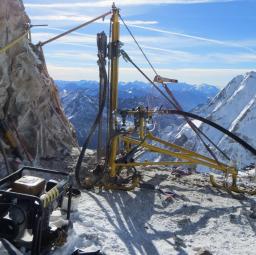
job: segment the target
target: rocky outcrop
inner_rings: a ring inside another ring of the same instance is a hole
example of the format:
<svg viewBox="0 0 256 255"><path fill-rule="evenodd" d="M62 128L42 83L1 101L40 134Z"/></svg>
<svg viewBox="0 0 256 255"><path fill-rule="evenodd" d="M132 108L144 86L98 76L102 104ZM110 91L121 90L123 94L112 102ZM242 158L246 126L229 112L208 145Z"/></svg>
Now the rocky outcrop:
<svg viewBox="0 0 256 255"><path fill-rule="evenodd" d="M22 1L18 0L0 0L0 47L1 49L13 42L22 35L25 35L9 49L0 53L0 119L5 119L9 125L16 129L20 138L19 141L34 158L43 158L56 157L62 155L71 150L72 146L76 143L75 136L72 126L66 118L62 110L60 103L57 89L52 79L48 74L42 51L30 42L28 30L30 23L28 16L26 15Z"/></svg>

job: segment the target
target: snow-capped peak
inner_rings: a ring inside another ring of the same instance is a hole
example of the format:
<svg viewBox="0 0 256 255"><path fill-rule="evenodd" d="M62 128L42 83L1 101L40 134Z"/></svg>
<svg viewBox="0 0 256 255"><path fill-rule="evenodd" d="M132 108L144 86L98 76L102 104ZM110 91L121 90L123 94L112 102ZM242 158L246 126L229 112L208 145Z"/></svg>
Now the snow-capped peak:
<svg viewBox="0 0 256 255"><path fill-rule="evenodd" d="M225 88L224 88L213 98L211 102L195 110L198 115L204 116L222 126L232 132L233 132L253 146L256 146L255 128L256 126L256 72L252 71L242 75L237 76L230 81ZM216 130L204 124L201 124L200 128L221 148L232 158L235 158L240 166L255 161L255 157L249 153L245 151L245 149L223 134ZM181 144L190 148L194 147L199 153L205 150L193 132L187 128L186 123L177 130L168 134L170 140L175 140Z"/></svg>

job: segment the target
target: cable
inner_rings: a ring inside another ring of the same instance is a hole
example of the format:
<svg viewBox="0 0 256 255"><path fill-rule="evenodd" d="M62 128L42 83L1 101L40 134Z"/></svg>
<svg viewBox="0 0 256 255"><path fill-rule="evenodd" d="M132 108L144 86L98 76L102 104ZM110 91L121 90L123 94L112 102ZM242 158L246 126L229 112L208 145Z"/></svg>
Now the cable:
<svg viewBox="0 0 256 255"><path fill-rule="evenodd" d="M174 97L175 101L174 102L163 93L155 84L139 67L135 64L124 50L121 50L121 53L125 60L129 61L151 84L158 90L161 94L162 95L172 104L174 108L178 110L178 106L176 104L177 102L175 98ZM218 164L219 162L216 156L210 148L205 142L200 135L197 127L196 127L193 123L191 128L192 128L196 134L198 136L205 147L206 149L209 153L214 159ZM210 143L214 144L213 141L210 140L210 138L207 138L212 142ZM190 124L192 122L189 121L187 121L190 126ZM186 117L185 120L187 120ZM216 144L215 146L217 146ZM196 130L198 131L195 131Z"/></svg>
<svg viewBox="0 0 256 255"><path fill-rule="evenodd" d="M127 30L133 39L143 55L150 66L156 75L158 75L158 74L150 61L146 55L142 48L139 44L138 42L129 28L119 13L119 16Z"/></svg>
<svg viewBox="0 0 256 255"><path fill-rule="evenodd" d="M202 131L198 128L188 119L187 119L184 117L187 122L199 138L209 153L216 161L218 164L218 159L210 148L205 142L201 136L202 135L222 154L226 159L230 160L230 159L214 142ZM152 69L154 73L158 76L159 76L152 64L146 55L142 48L139 44L135 37L127 25L124 21L120 14L119 15L119 16L127 30L133 39L145 58L148 63ZM162 84L172 100L172 105L178 110L182 110L182 108L171 92L168 88L166 84L163 81Z"/></svg>
<svg viewBox="0 0 256 255"><path fill-rule="evenodd" d="M93 19L80 25L69 30L61 34L54 37L43 42L39 42L37 45L37 46L41 46L41 47L58 39L64 36L65 36L70 33L75 31L92 23L98 20L103 18L104 20L104 18L112 13L110 10L109 12L108 12Z"/></svg>
<svg viewBox="0 0 256 255"><path fill-rule="evenodd" d="M227 155L227 154L222 151L206 134L201 130L191 121L185 116L184 117L185 119L190 126L199 137L202 142L204 143L204 142L200 134L206 138L208 142L209 142L224 156L227 160L231 160L230 159ZM165 83L163 83L163 85L166 91L173 100L177 106L176 109L182 111L184 110L182 108L176 99L173 94ZM204 145L206 148L207 150L208 145L205 146L205 144ZM212 153L210 152L209 152L210 154Z"/></svg>
<svg viewBox="0 0 256 255"><path fill-rule="evenodd" d="M82 187L80 180L80 172L81 166L84 156L89 144L93 134L100 120L101 119L105 104L106 94L106 86L105 86L103 91L103 95L104 97L101 106L94 122L84 143L80 154L76 165L75 172L75 176L78 186Z"/></svg>
<svg viewBox="0 0 256 255"><path fill-rule="evenodd" d="M219 162L216 156L210 148L206 143L201 136L202 133L207 139L209 141L213 144L218 148L212 140L207 136L191 121L185 116L184 117L184 118L191 128L199 138L210 155L214 158L217 163L219 163ZM174 102L176 106L176 110L182 110L182 108L181 106L176 99L165 83L162 83L169 96L171 97ZM225 153L221 151L224 155L225 155Z"/></svg>
<svg viewBox="0 0 256 255"><path fill-rule="evenodd" d="M245 149L249 151L255 156L256 156L256 149L249 144L244 140L239 137L233 133L219 125L207 119L192 113L178 110L162 110L158 113L164 113L177 115L186 116L191 118L196 119L209 125L220 131L230 137L245 148Z"/></svg>
<svg viewBox="0 0 256 255"><path fill-rule="evenodd" d="M158 90L161 95L174 107L175 107L175 104L164 94L162 90L158 88L154 82L138 67L132 60L124 50L121 50L120 52L124 59L125 60L130 62L149 82L150 83L154 86L154 88Z"/></svg>
<svg viewBox="0 0 256 255"><path fill-rule="evenodd" d="M108 79L106 70L105 65L105 55L104 58L102 54L98 54L99 58L98 65L99 63L100 79L104 81L104 87L102 96L102 100L100 105L99 110L94 122L89 131L89 133L85 140L75 168L75 178L77 183L79 187L83 187L80 181L80 171L83 159L91 139L96 129L96 128L100 121L102 117L105 106L107 91L107 81Z"/></svg>

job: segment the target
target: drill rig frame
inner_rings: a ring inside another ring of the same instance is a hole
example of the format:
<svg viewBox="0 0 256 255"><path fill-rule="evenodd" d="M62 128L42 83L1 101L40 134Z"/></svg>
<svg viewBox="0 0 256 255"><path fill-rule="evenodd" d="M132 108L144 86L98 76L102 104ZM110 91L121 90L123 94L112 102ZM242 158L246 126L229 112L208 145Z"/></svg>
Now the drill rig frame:
<svg viewBox="0 0 256 255"><path fill-rule="evenodd" d="M224 173L225 179L231 176L232 181L230 186L227 182L222 185L217 184L213 176L210 176L210 180L213 186L220 188L223 187L228 190L240 193L256 194L256 191L241 189L237 186L238 169L234 166L226 164L213 157L213 159L156 137L147 129L147 124L154 114L178 114L183 116L194 130L193 125L189 118L198 117L201 121L211 125L234 139L256 156L256 150L244 141L224 128L214 123L199 116L181 111L180 105L176 102L178 106L176 113L172 112L176 110L163 110L156 111L141 107L130 110L120 110L118 107L118 89L119 67L119 58L121 54L126 61L130 62L154 85L155 82L160 83L167 87L164 82L177 82L177 80L164 78L158 75L153 82L136 66L125 52L121 50L119 17L123 20L119 13L119 9L113 4L112 10L111 27L111 36L108 48L109 52L110 68L110 77L108 105L108 122L107 142L105 156L102 160L106 163L97 166L91 174L101 176L90 181L88 186L86 179L88 176L81 182L80 170L86 146L80 155L76 169L76 179L78 184L83 187L88 188L95 186L103 187L106 189L112 189L131 190L140 185L140 177L137 173L135 167L156 166L171 166L184 165L193 167L198 164ZM139 151L147 151L157 153L171 157L172 160L159 162L147 161L142 162L136 161L137 153L140 155ZM125 124L127 116L134 118L134 127L126 129ZM124 181L121 177L123 171L127 172L132 171L132 175ZM123 126L121 127L119 119L123 120ZM171 92L167 90L169 97ZM161 94L166 97L160 89ZM88 140L85 144L88 146ZM160 144L161 146L155 145Z"/></svg>

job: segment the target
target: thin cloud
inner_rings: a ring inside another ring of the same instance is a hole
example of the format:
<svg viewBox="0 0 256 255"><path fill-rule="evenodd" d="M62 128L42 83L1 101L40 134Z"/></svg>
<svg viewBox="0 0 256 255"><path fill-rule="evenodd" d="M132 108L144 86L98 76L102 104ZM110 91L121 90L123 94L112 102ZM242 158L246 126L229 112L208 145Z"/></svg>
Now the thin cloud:
<svg viewBox="0 0 256 255"><path fill-rule="evenodd" d="M30 19L33 21L37 20L50 21L67 21L82 22L86 22L91 20L95 17L91 16L87 16L69 15L43 15L37 16L30 16ZM125 22L129 25L151 25L158 24L158 21L154 21L136 20L128 20ZM99 20L94 23L108 23L111 21L108 19L103 20Z"/></svg>
<svg viewBox="0 0 256 255"><path fill-rule="evenodd" d="M173 77L177 78L181 82L186 82L192 84L200 84L204 83L213 84L220 87L224 87L233 77L247 72L253 69L241 69L237 68L232 69L200 68L178 68L174 69L160 68L157 69L158 73L164 76L169 77ZM48 68L54 79L73 80L79 80L83 79L92 80L98 80L98 70L94 67L84 67L64 66L60 66L52 64L48 64ZM120 81L132 81L136 80L145 81L143 77L133 68L127 68L123 67L125 68L120 68ZM143 71L150 76L152 74L152 70L149 68L142 68ZM131 73L132 75L132 80L131 79Z"/></svg>
<svg viewBox="0 0 256 255"><path fill-rule="evenodd" d="M172 63L174 60L176 64L180 63L189 64L195 62L198 64L201 63L217 63L228 64L249 63L256 62L256 55L254 54L233 53L229 54L221 54L215 51L211 53L205 54L197 54L182 50L173 50L168 47L162 47L167 44L166 43L166 37L140 36L137 39L141 42L141 46L146 50L148 55L151 55L150 58L155 64L166 64ZM85 47L89 47L95 51L96 49L96 39L95 35L89 34L83 34L75 31L73 35L69 35L56 41L55 44L60 44ZM130 36L122 36L122 40L125 44L125 48L127 51L136 62L143 63L146 61L142 57L140 51L134 49L134 43ZM36 32L32 34L32 38L34 42L45 40L45 38L49 38L53 37L57 35L56 33L48 32ZM54 28L50 28L50 30L59 31L64 31L66 30ZM163 46L159 47L153 46L157 42ZM162 52L166 53L164 59L161 53ZM80 49L76 52L79 54ZM83 54L83 51L80 52Z"/></svg>
<svg viewBox="0 0 256 255"><path fill-rule="evenodd" d="M95 62L96 64L97 59L97 55L92 53L87 53L79 51L64 51L66 52L60 51L56 51L50 54L51 59L52 58L56 58L68 60L75 60L80 59L78 60L83 61L83 64L90 64L93 62Z"/></svg>
<svg viewBox="0 0 256 255"><path fill-rule="evenodd" d="M253 49L236 43L228 42L223 41L209 38L197 36L181 33L161 29L148 27L136 25L130 25L130 26L146 30L151 31L167 34L168 34L181 37L197 40L207 42L209 43L221 45L229 47L241 48L249 51L255 54L256 54L256 50Z"/></svg>
<svg viewBox="0 0 256 255"><path fill-rule="evenodd" d="M92 44L96 46L96 35L77 32L73 32L72 34L66 35L66 36L55 41L55 43L64 43L68 42L79 43L87 43ZM49 32L45 32L45 30L63 32L67 30L50 27L43 28L43 31L44 32L40 32L41 28L36 28L40 31L35 32L32 33L32 37L33 41L42 41L56 36L60 33ZM167 38L163 37L147 36L139 36L137 37L136 37L140 42L145 43L155 44L156 43L168 43L168 42ZM132 38L128 35L124 35L123 37L122 35L122 42L126 45L134 45L134 42Z"/></svg>
<svg viewBox="0 0 256 255"><path fill-rule="evenodd" d="M232 2L236 0L135 0L137 1L131 0L117 0L116 3L117 6L128 6L149 5L170 4L204 4L213 3L228 2ZM24 5L28 8L48 8L46 9L53 8L60 8L64 9L69 8L81 8L86 7L97 8L111 8L112 4L113 4L113 0L107 0L109 1L105 1L83 2L65 3L43 4L28 3Z"/></svg>
<svg viewBox="0 0 256 255"><path fill-rule="evenodd" d="M220 62L228 64L241 63L246 63L251 62L249 63L256 62L256 55L250 54L222 54L216 53L214 54L208 54L207 57L209 59L212 61Z"/></svg>

